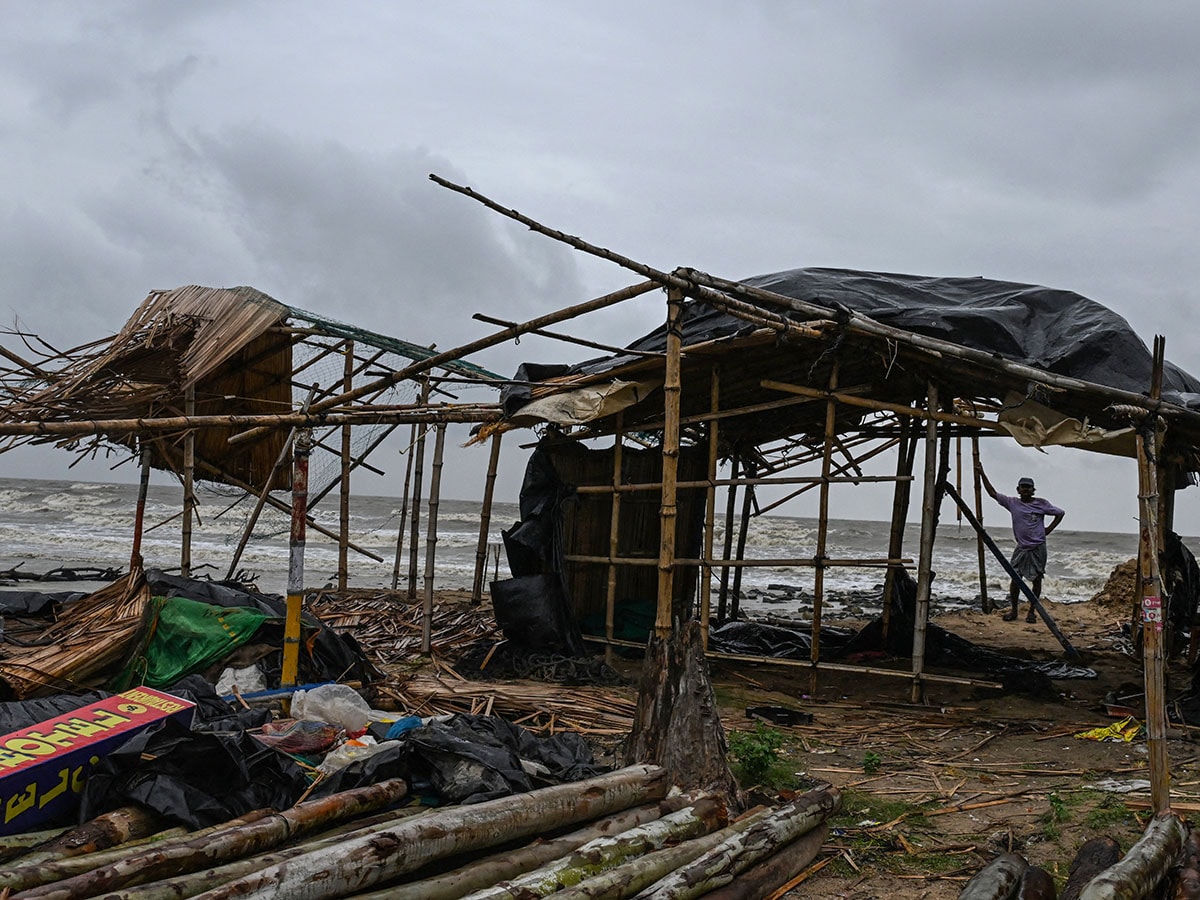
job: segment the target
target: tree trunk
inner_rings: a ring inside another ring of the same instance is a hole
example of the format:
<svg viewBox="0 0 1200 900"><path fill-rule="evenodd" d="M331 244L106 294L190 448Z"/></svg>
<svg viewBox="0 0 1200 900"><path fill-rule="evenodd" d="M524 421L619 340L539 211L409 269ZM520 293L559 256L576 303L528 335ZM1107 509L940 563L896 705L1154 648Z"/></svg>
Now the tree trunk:
<svg viewBox="0 0 1200 900"><path fill-rule="evenodd" d="M568 855L511 881L504 881L470 895L469 900L536 900L566 887L575 886L589 877L615 868L628 860L643 857L672 843L684 842L711 833L726 822L727 814L724 803L714 797L701 798L694 806L669 814L656 821L630 829L621 834L597 838Z"/></svg>
<svg viewBox="0 0 1200 900"><path fill-rule="evenodd" d="M638 705L626 754L626 763L643 762L661 766L668 770L674 783L684 789L713 792L729 798L732 806L739 807L737 785L726 758L727 746L706 664L700 625L694 620L686 623L666 640L651 636L647 649L640 684Z"/></svg>
<svg viewBox="0 0 1200 900"><path fill-rule="evenodd" d="M74 828L39 848L37 862L45 862L88 854L152 835L163 828L164 822L159 815L143 807L122 807Z"/></svg>
<svg viewBox="0 0 1200 900"><path fill-rule="evenodd" d="M706 900L764 900L793 879L816 858L829 833L828 822L823 822L815 828L761 862L744 871L729 884L706 895Z"/></svg>
<svg viewBox="0 0 1200 900"><path fill-rule="evenodd" d="M348 837L335 852L312 852L201 894L205 900L287 897L291 900L321 900L357 893L413 871L430 862L461 853L472 852L582 822L663 797L670 785L665 770L652 766L635 766L583 781L546 788L473 805L453 807L359 837Z"/></svg>
<svg viewBox="0 0 1200 900"><path fill-rule="evenodd" d="M388 887L376 892L358 895L357 900L456 900L472 892L486 888L501 880L514 878L566 855L598 837L619 834L629 829L661 818L690 804L695 799L682 794L657 803L632 809L607 817L559 838L539 839L523 847L490 855L438 876Z"/></svg>
<svg viewBox="0 0 1200 900"><path fill-rule="evenodd" d="M402 780L395 779L300 804L282 813L273 814L246 825L232 826L198 838L194 837L127 856L112 863L25 893L25 897L58 900L89 897L117 888L147 883L163 877L198 870L214 863L254 855L340 819L349 818L396 802L407 794L407 786Z"/></svg>
<svg viewBox="0 0 1200 900"><path fill-rule="evenodd" d="M1180 854L1186 834L1186 828L1178 817L1169 812L1155 816L1140 839L1134 844L1120 861L1094 878L1082 891L1079 900L1137 900L1151 895L1156 886L1164 879Z"/></svg>
<svg viewBox="0 0 1200 900"><path fill-rule="evenodd" d="M690 864L675 871L638 895L641 900L690 900L730 883L737 875L756 863L766 858L823 822L841 806L840 794L834 789L807 793L791 803L778 808L743 833L737 834L700 857Z"/></svg>

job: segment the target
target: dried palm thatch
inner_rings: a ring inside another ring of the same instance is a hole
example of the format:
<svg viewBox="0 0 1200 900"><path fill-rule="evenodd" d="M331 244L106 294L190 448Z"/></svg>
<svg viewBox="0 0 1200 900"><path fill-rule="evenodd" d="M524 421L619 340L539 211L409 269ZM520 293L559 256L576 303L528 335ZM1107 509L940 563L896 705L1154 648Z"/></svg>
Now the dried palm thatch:
<svg viewBox="0 0 1200 900"><path fill-rule="evenodd" d="M603 689L524 682L509 683L468 681L448 670L446 676L419 675L377 687L380 693L390 698L410 714L424 716L457 713L498 715L531 730L553 733L567 731L600 736L622 736L630 731L636 706L634 698Z"/></svg>
<svg viewBox="0 0 1200 900"><path fill-rule="evenodd" d="M4 659L0 659L0 680L6 693L20 700L58 693L86 690L99 686L90 679L110 670L126 653L140 625L150 593L140 564L132 568L131 572L91 595L66 607L61 617L41 634L36 645L25 647L6 646Z"/></svg>

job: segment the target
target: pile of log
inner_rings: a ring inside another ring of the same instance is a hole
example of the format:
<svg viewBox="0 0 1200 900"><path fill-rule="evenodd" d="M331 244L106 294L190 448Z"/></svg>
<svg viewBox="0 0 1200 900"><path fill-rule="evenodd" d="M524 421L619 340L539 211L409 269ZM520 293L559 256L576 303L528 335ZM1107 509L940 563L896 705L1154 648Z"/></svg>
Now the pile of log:
<svg viewBox="0 0 1200 900"><path fill-rule="evenodd" d="M1141 838L1121 857L1116 841L1106 837L1094 838L1081 847L1072 863L1060 900L1140 900L1153 897L1200 898L1200 832L1189 833L1187 826L1174 814L1167 812L1153 817ZM1030 865L1020 854L1009 852L996 857L966 883L958 900L1007 900L1019 898L1033 900L1055 900L1054 880L1045 869Z"/></svg>
<svg viewBox="0 0 1200 900"><path fill-rule="evenodd" d="M258 810L231 822L183 835L176 828L151 833L153 818L127 813L105 826L37 843L44 835L0 838L0 896L65 900L94 897L122 900L285 898L295 900L354 897L418 900L531 900L551 894L572 900L685 900L707 894L722 900L764 898L785 889L818 853L840 799L835 790L816 791L770 808L757 808L731 821L723 799L713 794L668 794L669 778L662 768L639 764L594 778L472 805L432 809L403 804L408 790L402 781L392 780L295 805L286 811Z"/></svg>

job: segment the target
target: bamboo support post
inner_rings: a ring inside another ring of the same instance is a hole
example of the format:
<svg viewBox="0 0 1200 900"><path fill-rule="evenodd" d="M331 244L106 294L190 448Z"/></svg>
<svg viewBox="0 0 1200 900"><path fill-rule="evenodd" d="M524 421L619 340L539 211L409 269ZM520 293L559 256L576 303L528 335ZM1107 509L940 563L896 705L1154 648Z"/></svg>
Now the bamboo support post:
<svg viewBox="0 0 1200 900"><path fill-rule="evenodd" d="M932 380L927 387L927 405L930 415L926 420L926 429L924 449L924 475L920 549L918 567L917 592L912 657L913 663L912 702L917 703L923 699L924 691L922 680L932 574L932 556L936 526L937 464L937 421L932 414L938 407L938 387Z"/></svg>
<svg viewBox="0 0 1200 900"><path fill-rule="evenodd" d="M339 591L346 591L348 584L348 551L350 508L350 483L352 447L352 427L346 424L341 426L339 498L339 532L337 582ZM343 378L343 390L347 392L353 389L353 377L355 369L354 341L346 341L344 345L345 360Z"/></svg>
<svg viewBox="0 0 1200 900"><path fill-rule="evenodd" d="M1148 417L1137 430L1136 441L1139 481L1140 540L1139 545L1139 569L1141 589L1143 672L1145 693L1148 757L1152 807L1157 814L1170 809L1170 774L1166 742L1167 730L1165 670L1163 631L1166 611L1162 595L1159 565L1159 506L1157 463L1161 450L1161 434L1156 417ZM1159 335L1155 337L1151 397L1157 399L1161 392L1165 339Z"/></svg>
<svg viewBox="0 0 1200 900"><path fill-rule="evenodd" d="M407 456L405 476L401 500L400 520L397 532L397 541L393 567L391 588L394 592L398 587L403 553L404 537L409 501L409 496L415 451L415 443L418 424L414 422L410 427L409 440L405 451Z"/></svg>
<svg viewBox="0 0 1200 900"><path fill-rule="evenodd" d="M754 489L753 484L747 484L744 489L743 494L735 559L730 562L735 564L729 617L732 621L738 619L739 614L742 575L742 568L739 564L744 560L745 550L748 536L749 522L754 500ZM752 477L757 473L753 460L746 459L743 464L744 472Z"/></svg>
<svg viewBox="0 0 1200 900"><path fill-rule="evenodd" d="M420 508L422 496L422 489L427 423L422 422L418 424L413 489L411 500L411 515L408 584L407 596L410 601L415 600L417 592L418 543L420 532ZM421 401L424 405L428 400L430 386L428 378L422 381Z"/></svg>
<svg viewBox="0 0 1200 900"><path fill-rule="evenodd" d="M133 573L142 567L141 546L144 527L144 521L150 475L150 449L144 441L139 441L139 447L141 459L141 465L139 481L139 487L136 504L129 570Z"/></svg>
<svg viewBox="0 0 1200 900"><path fill-rule="evenodd" d="M497 432L491 437L489 461L482 502L480 529L476 552L476 562L472 590L472 605L481 604L484 580L485 582L489 531L495 485L500 455L502 432Z"/></svg>
<svg viewBox="0 0 1200 900"><path fill-rule="evenodd" d="M432 651L432 627L435 575L438 515L446 426L443 422L436 426L435 445L431 476L429 500L429 517L426 542L426 557L424 577L424 600L422 620L422 653L428 656Z"/></svg>
<svg viewBox="0 0 1200 900"><path fill-rule="evenodd" d="M975 515L980 524L980 528L977 532L977 549L981 608L984 613L991 613L995 608L989 597L986 568L985 545L983 534L983 523L984 519L982 497L982 482L979 466L980 456L978 435L972 435L971 442L972 448L974 501Z"/></svg>
<svg viewBox="0 0 1200 900"><path fill-rule="evenodd" d="M735 452L731 462L731 477L728 482L724 528L722 562L730 562L732 551L734 515L736 508L736 498L740 465L740 458ZM721 570L721 579L717 621L718 627L724 625L727 620L729 579L730 568L724 566Z"/></svg>
<svg viewBox="0 0 1200 900"><path fill-rule="evenodd" d="M901 435L898 442L896 476L888 548L889 560L899 559L903 551L903 543L911 492L911 476L916 454L916 443L919 437L911 420L900 420ZM891 617L892 598L896 577L896 566L890 563L885 575L882 601L881 622L883 647L887 645Z"/></svg>
<svg viewBox="0 0 1200 900"><path fill-rule="evenodd" d="M619 553L619 531L621 508L621 494L617 489L620 485L623 475L623 412L617 412L615 419L612 476L614 490L611 500L609 544L610 561L607 570L605 617L605 636L610 643L606 644L605 653L606 662L611 665L613 660L612 643L615 633L615 613L617 582L617 565L615 560Z"/></svg>
<svg viewBox="0 0 1200 900"><path fill-rule="evenodd" d="M305 527L307 519L308 463L311 449L311 432L304 428L297 435L294 444L292 515L289 548L289 559L281 686L288 687L297 685L304 579Z"/></svg>
<svg viewBox="0 0 1200 900"><path fill-rule="evenodd" d="M814 583L810 657L814 666L820 661L820 633L822 606L824 598L824 564L827 548L829 505L829 481L832 465L832 455L836 438L836 422L837 402L835 398L838 383L838 366L836 358L831 368L828 381L828 399L826 403L818 509L818 527L816 549L814 555ZM817 671L815 667L810 674L810 692L815 694L817 687Z"/></svg>
<svg viewBox="0 0 1200 900"><path fill-rule="evenodd" d="M195 461L195 431L190 429L184 433L183 444L183 513L181 535L181 545L180 572L182 577L190 577L192 564L192 537L196 503L194 489ZM195 383L188 385L185 391L185 415L190 417L195 415Z"/></svg>
<svg viewBox="0 0 1200 900"><path fill-rule="evenodd" d="M703 557L705 562L701 569L700 618L702 645L707 650L709 633L711 608L711 588L713 548L713 535L715 524L716 480L719 450L719 420L715 418L708 424L708 459L707 474L709 482L706 492L704 544ZM714 366L710 373L710 406L713 413L719 412L720 390L720 367Z"/></svg>
<svg viewBox="0 0 1200 900"><path fill-rule="evenodd" d="M665 426L662 439L662 488L660 512L660 544L658 574L658 598L655 628L658 638L666 639L672 630L673 612L675 543L677 516L677 494L676 487L679 453L681 374L681 327L683 308L683 293L673 288L668 294L667 334L664 385Z"/></svg>

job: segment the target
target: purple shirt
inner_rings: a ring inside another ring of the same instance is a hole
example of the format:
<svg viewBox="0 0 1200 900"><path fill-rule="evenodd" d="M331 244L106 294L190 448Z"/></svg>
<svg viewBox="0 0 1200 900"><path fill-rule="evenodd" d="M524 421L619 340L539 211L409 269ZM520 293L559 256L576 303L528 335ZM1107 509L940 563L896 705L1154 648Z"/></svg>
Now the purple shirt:
<svg viewBox="0 0 1200 900"><path fill-rule="evenodd" d="M1011 512L1013 532L1019 548L1032 549L1045 543L1046 539L1044 520L1045 516L1065 516L1065 511L1055 506L1043 498L1036 497L1027 502L1018 497L997 494L995 498L997 502Z"/></svg>

